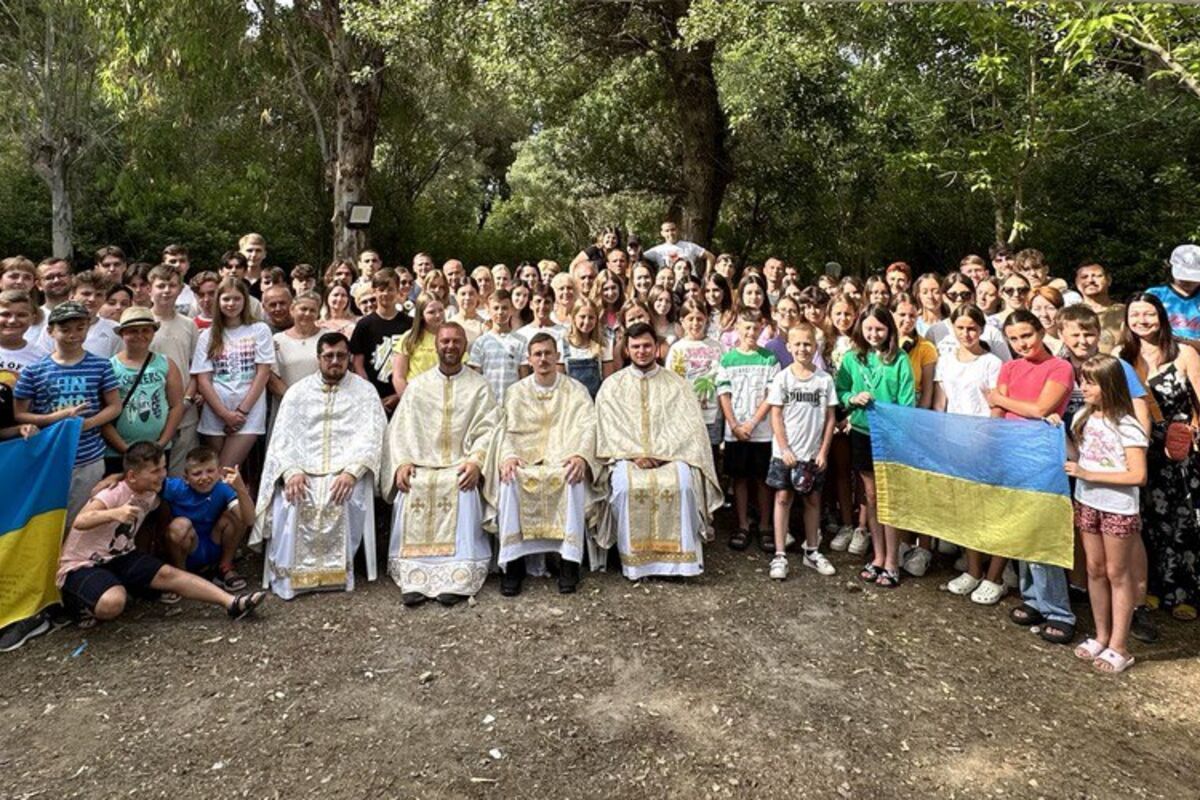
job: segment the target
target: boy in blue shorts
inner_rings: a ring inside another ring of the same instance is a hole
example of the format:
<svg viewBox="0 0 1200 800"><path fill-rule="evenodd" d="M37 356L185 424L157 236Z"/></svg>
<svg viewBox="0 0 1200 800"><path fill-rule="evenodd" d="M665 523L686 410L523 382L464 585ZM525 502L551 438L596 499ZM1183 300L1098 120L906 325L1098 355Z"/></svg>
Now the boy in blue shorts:
<svg viewBox="0 0 1200 800"><path fill-rule="evenodd" d="M235 571L233 562L237 549L254 520L254 505L237 468L220 469L216 452L209 447L198 447L190 451L186 459L183 478L168 478L163 484L162 497L169 510L170 522L167 528L167 548L169 561L179 568L199 573L216 566L217 582L230 591L240 591L246 587L246 580Z"/></svg>

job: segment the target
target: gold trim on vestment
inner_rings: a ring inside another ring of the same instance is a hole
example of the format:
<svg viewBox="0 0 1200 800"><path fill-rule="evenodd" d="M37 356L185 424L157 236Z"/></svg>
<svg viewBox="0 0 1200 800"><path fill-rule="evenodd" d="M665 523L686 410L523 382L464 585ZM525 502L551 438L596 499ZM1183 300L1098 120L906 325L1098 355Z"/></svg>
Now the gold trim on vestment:
<svg viewBox="0 0 1200 800"><path fill-rule="evenodd" d="M632 553L677 554L682 552L682 522L680 514L681 498L678 474L673 462L654 469L638 469L631 464L627 466L629 489L627 497L627 512L630 549Z"/></svg>
<svg viewBox="0 0 1200 800"><path fill-rule="evenodd" d="M299 590L327 587L344 587L348 582L346 556L349 531L346 510L344 504L332 505L328 503L328 495L334 477L326 475L313 479L311 494L301 501L297 513L293 555L291 565L277 570L281 575L290 578L293 588Z"/></svg>
<svg viewBox="0 0 1200 800"><path fill-rule="evenodd" d="M451 556L455 554L458 510L458 475L454 469L421 468L416 471L402 511L403 539L399 555L406 558L429 556Z"/></svg>

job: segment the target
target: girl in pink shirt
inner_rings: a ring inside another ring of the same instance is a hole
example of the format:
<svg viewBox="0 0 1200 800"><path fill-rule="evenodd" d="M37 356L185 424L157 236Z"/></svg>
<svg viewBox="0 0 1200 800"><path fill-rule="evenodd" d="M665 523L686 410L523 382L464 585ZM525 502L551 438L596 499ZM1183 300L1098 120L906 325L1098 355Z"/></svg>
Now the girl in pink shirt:
<svg viewBox="0 0 1200 800"><path fill-rule="evenodd" d="M1035 419L1060 418L1066 409L1074 382L1073 369L1068 361L1052 356L1045 347L1043 326L1036 316L1025 308L1011 312L1003 329L1015 358L1001 366L996 388L988 392L987 399L994 416L1010 419ZM1075 638L1075 617L1070 605L1065 572L1058 567L1021 561L1019 572L1023 602L1010 612L1010 618L1020 626L1041 626L1039 633L1045 641L1058 644L1068 644Z"/></svg>

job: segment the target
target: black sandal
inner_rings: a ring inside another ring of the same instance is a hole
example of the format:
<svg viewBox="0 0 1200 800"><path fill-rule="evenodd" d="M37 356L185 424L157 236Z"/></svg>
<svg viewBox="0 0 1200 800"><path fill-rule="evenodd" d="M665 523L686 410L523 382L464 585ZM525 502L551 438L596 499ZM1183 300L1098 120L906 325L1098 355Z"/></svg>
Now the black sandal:
<svg viewBox="0 0 1200 800"><path fill-rule="evenodd" d="M738 528L731 536L729 542L729 547L736 551L744 551L747 547L749 543L749 530L745 528Z"/></svg>
<svg viewBox="0 0 1200 800"><path fill-rule="evenodd" d="M1009 614L1011 620L1016 624L1027 627L1040 624L1045 621L1045 617L1035 608L1026 603L1022 604L1012 609Z"/></svg>
<svg viewBox="0 0 1200 800"><path fill-rule="evenodd" d="M775 551L774 531L770 531L762 530L759 535L759 546L761 551L765 553L774 553Z"/></svg>
<svg viewBox="0 0 1200 800"><path fill-rule="evenodd" d="M239 620L254 612L268 597L268 592L262 590L236 595L226 611L232 620Z"/></svg>
<svg viewBox="0 0 1200 800"><path fill-rule="evenodd" d="M873 583L877 581L884 570L872 563L868 563L860 572L858 576L861 581L868 583Z"/></svg>
<svg viewBox="0 0 1200 800"><path fill-rule="evenodd" d="M884 569L880 571L876 581L876 585L882 588L897 588L900 584L900 575L898 571Z"/></svg>
<svg viewBox="0 0 1200 800"><path fill-rule="evenodd" d="M1063 622L1050 620L1042 628L1039 634L1043 640L1053 644L1069 644L1074 641L1076 634L1076 630L1074 625Z"/></svg>

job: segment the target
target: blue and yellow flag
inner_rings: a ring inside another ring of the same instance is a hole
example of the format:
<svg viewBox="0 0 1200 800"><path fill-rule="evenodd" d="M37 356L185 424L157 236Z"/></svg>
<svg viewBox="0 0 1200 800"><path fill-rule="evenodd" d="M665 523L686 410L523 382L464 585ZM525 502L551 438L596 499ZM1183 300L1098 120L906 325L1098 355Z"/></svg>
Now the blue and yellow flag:
<svg viewBox="0 0 1200 800"><path fill-rule="evenodd" d="M1073 513L1067 478L1063 466L1066 459L1064 430L1040 421L1010 420L952 414L879 403L868 412L874 462L880 521L895 527L927 534L989 554L1070 568L1073 562Z"/></svg>
<svg viewBox="0 0 1200 800"><path fill-rule="evenodd" d="M55 577L63 534L72 470L83 420L72 418L49 426L28 440L14 440L0 444L0 477L7 500L0 505L0 627L36 614L59 599Z"/></svg>

